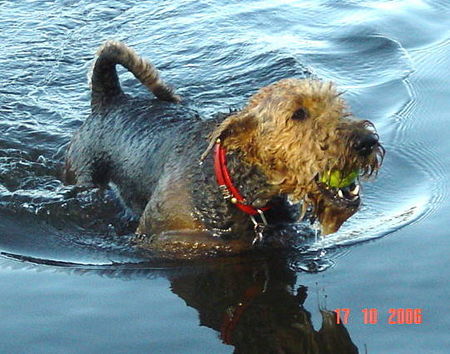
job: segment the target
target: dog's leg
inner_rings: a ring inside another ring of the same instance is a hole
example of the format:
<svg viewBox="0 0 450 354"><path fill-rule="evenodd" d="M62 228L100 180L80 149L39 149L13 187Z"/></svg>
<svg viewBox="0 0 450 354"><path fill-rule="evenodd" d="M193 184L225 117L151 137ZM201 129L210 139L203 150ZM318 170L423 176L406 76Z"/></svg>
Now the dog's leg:
<svg viewBox="0 0 450 354"><path fill-rule="evenodd" d="M68 196L76 195L79 191L80 192L98 187L106 187L109 181L109 171L110 169L108 159L103 158L103 160L100 159L95 152L100 149L96 145L97 141L93 138L83 139L80 140L80 135L76 133L68 149L65 161L65 166L63 172L63 180L66 185L74 185Z"/></svg>
<svg viewBox="0 0 450 354"><path fill-rule="evenodd" d="M64 198L73 198L79 193L96 188L100 188L104 187L107 183L95 183L94 179L92 178L93 174L91 170L88 171L84 169L82 173L78 173L72 170L67 166L66 167L63 177L64 183L67 185L71 185L70 189L64 193Z"/></svg>
<svg viewBox="0 0 450 354"><path fill-rule="evenodd" d="M92 92L91 105L93 111L114 101L119 96L123 95L120 85L117 73L115 68L116 64L120 64L126 68L157 97L161 100L173 102L180 102L180 97L176 95L171 87L170 87L161 79L157 70L153 65L141 57L132 49L120 42L112 41L108 41L98 50L98 56L93 67L91 79Z"/></svg>
<svg viewBox="0 0 450 354"><path fill-rule="evenodd" d="M205 230L173 230L164 232L148 237L136 237L135 242L136 246L142 249L147 249L160 254L167 258L173 257L177 259L184 258L188 259L200 256L225 255L237 254L249 249L248 244L241 240L224 240L214 235L211 231Z"/></svg>
<svg viewBox="0 0 450 354"><path fill-rule="evenodd" d="M224 253L237 253L248 247L248 243L241 240L225 240L217 236L210 230L206 229L202 222L193 215L193 201L189 190L190 185L177 170L172 170L161 178L140 219L136 234L145 236L136 238L139 247L161 252L166 256L183 257L205 254L209 252Z"/></svg>
<svg viewBox="0 0 450 354"><path fill-rule="evenodd" d="M138 234L156 234L170 230L203 230L203 225L195 219L192 212L193 208L193 203L191 194L189 188L189 183L183 179L183 174L176 169L171 169L170 171L166 171L158 182L156 187L142 214L137 231Z"/></svg>

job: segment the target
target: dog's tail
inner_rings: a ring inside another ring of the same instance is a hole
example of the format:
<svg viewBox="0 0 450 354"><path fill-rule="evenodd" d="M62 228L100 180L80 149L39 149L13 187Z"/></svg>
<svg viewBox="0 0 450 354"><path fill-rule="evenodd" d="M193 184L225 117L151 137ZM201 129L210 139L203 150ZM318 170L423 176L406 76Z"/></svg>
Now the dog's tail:
<svg viewBox="0 0 450 354"><path fill-rule="evenodd" d="M93 110L104 106L113 101L119 96L123 94L119 81L115 65L120 64L133 73L136 78L150 90L158 99L173 102L180 102L180 97L175 94L173 89L164 82L160 77L157 69L152 64L141 57L132 49L121 42L115 41L108 41L99 48L97 54L98 56L92 69L91 80L92 95L91 102L91 107Z"/></svg>

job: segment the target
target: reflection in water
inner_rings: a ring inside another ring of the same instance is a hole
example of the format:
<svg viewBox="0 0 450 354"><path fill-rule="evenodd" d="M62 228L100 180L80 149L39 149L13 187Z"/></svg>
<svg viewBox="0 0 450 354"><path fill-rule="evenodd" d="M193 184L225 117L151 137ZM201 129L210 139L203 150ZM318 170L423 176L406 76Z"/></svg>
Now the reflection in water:
<svg viewBox="0 0 450 354"><path fill-rule="evenodd" d="M187 304L199 311L200 323L218 331L223 342L234 346L236 353L352 353L358 352L343 324L337 324L334 312L322 310L323 325L317 332L313 327L310 314L303 306L307 293L307 288L302 286L294 290L296 274L289 269L286 263L279 259L275 260L234 264L217 264L204 268L201 272L178 275L170 278L172 291L185 300Z"/></svg>
<svg viewBox="0 0 450 354"><path fill-rule="evenodd" d="M319 330L314 329L310 314L304 306L307 295L307 288L301 285L295 289L296 273L292 271L284 257L280 256L263 259L237 257L218 260L207 260L202 264L185 264L181 267L168 267L157 270L148 268L149 264L140 263L117 266L82 266L75 264L43 260L2 253L6 257L29 262L51 266L52 271L57 267L66 272L82 274L93 273L114 278L153 278L157 276L164 276L170 280L171 290L199 313L200 325L214 329L223 343L234 346L236 353L357 353L358 349L353 343L346 328L341 324L336 324L336 315L333 311L321 310L323 323Z"/></svg>

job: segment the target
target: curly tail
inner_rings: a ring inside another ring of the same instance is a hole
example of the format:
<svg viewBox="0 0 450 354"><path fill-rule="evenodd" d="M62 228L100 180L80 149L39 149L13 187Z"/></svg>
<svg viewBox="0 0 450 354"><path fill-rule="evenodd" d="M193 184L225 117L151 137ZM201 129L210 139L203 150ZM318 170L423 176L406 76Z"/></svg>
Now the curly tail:
<svg viewBox="0 0 450 354"><path fill-rule="evenodd" d="M114 101L119 96L123 95L115 66L119 63L126 68L160 100L172 102L180 102L181 98L175 94L173 89L164 82L160 77L157 69L152 64L141 57L132 49L121 42L115 41L107 41L98 49L97 56L98 56L92 69L91 82L92 95L91 100L91 106L92 110L100 108Z"/></svg>

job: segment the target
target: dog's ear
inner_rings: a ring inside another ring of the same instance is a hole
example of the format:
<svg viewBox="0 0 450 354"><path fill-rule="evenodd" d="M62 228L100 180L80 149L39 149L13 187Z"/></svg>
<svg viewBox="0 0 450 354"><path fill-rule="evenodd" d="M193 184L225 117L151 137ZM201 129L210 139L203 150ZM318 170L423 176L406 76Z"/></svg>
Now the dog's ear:
<svg viewBox="0 0 450 354"><path fill-rule="evenodd" d="M201 156L201 161L205 158L218 139L227 139L226 145L229 147L237 147L244 141L248 141L253 133L257 130L258 121L253 113L242 111L227 117L217 127L209 136L210 142L207 149Z"/></svg>

